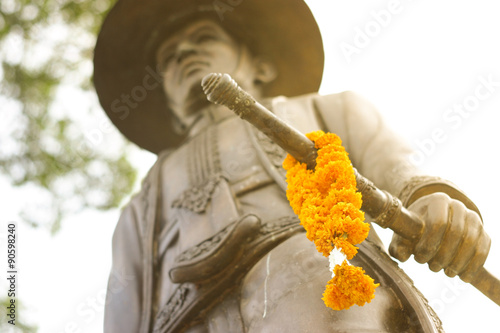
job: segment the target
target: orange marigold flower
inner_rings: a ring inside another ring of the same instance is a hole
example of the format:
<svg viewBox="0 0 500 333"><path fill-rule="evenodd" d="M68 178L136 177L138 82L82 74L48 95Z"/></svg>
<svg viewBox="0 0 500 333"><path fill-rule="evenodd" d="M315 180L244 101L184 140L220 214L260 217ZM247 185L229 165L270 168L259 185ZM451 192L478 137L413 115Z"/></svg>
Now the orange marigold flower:
<svg viewBox="0 0 500 333"><path fill-rule="evenodd" d="M375 284L373 279L366 274L362 268L353 266L344 261L342 265L336 265L334 271L335 276L329 281L322 298L326 306L330 307L335 310L347 309L355 304L362 306L366 303L370 303L374 296L375 288L380 284Z"/></svg>
<svg viewBox="0 0 500 333"><path fill-rule="evenodd" d="M334 246L342 250L348 260L351 260L357 253L358 247L357 247L351 243L344 239L335 239L334 242Z"/></svg>
<svg viewBox="0 0 500 333"><path fill-rule="evenodd" d="M287 173L287 197L294 211L298 215L301 222L306 231L307 238L315 243L317 250L327 257L331 255L333 249L339 249L347 259L352 259L359 249L354 245L361 243L368 235L370 225L364 222L364 213L360 210L362 203L361 193L357 192L355 175L351 163L339 137L334 134L317 131L308 134L307 137L315 142L315 146L319 149L315 170L308 170L305 164L288 155L282 164ZM370 277L363 275L364 271L360 268L349 265L345 260L342 266L336 265L334 271L334 278L328 283L323 299L326 305L337 310L347 308L354 304L362 305L372 299L374 290L377 286Z"/></svg>

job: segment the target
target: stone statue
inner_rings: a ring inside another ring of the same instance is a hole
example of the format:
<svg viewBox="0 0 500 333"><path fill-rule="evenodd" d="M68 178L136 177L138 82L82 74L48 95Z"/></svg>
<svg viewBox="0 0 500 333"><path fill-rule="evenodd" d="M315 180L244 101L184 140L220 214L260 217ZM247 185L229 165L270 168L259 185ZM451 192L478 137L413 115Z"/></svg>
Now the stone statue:
<svg viewBox="0 0 500 333"><path fill-rule="evenodd" d="M328 263L307 239L285 196L286 184L281 166L285 152L264 135L237 117L226 107L209 103L201 88L201 80L209 73L228 73L246 90L284 121L304 133L319 129L335 133L341 137L355 167L379 187L399 197L405 206L422 217L427 231L416 246L396 233L388 251L397 259L406 260L413 253L417 262L428 263L432 271L444 270L449 277L457 275L469 283L487 258L490 240L485 232L476 206L450 182L423 175L406 161L411 151L385 124L373 106L354 93L346 92L324 96L317 95L323 69L323 51L321 37L313 16L302 0L178 1L171 0L155 1L119 0L104 22L95 51L95 85L102 105L115 125L133 142L159 156L143 183L142 189L124 209L113 238L113 267L110 275L105 314L105 332L442 332L441 323L425 299L387 253L373 229L352 263L363 268L379 285L372 303L335 312L324 305L321 298L325 283L329 280Z"/></svg>

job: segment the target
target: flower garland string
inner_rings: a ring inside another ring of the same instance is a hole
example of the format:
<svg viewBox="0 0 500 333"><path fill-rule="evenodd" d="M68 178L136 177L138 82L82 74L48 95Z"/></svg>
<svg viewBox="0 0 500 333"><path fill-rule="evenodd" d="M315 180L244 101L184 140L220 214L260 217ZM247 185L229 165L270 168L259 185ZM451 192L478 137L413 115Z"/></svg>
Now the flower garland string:
<svg viewBox="0 0 500 333"><path fill-rule="evenodd" d="M353 168L340 139L336 134L318 131L307 134L308 138L315 142L315 146L318 150L317 164L315 170L308 170L306 164L300 163L289 154L282 164L287 173L287 197L294 211L298 216L306 232L307 238L315 243L317 250L330 260L330 268L332 272L332 279L327 283L323 298L325 305L335 310L346 309L355 304L362 306L373 299L375 288L380 284L375 284L373 279L365 274L362 268L353 266L347 261L354 257L358 248L354 245L360 243L368 236L369 224L364 222L364 213L360 210L362 202L361 193L356 191L356 181Z"/></svg>

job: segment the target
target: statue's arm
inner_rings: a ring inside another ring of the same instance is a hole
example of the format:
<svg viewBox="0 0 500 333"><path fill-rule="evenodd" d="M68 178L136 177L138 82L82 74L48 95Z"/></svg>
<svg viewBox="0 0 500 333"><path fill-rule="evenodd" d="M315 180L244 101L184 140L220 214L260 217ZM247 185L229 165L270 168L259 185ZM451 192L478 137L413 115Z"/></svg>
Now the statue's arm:
<svg viewBox="0 0 500 333"><path fill-rule="evenodd" d="M346 92L339 94L317 97L314 102L317 111L327 130L338 134L342 139L354 166L366 177L375 183L379 188L384 189L400 197L404 205L423 219L425 226L423 235L418 242L412 242L395 234L389 248L391 255L402 261L407 260L410 255L414 253L415 260L421 263L428 263L431 270L436 271L443 269L451 277L458 275L466 282L473 280L475 273L485 262L491 242L483 227L478 209L471 200L452 183L442 179L424 175L408 161L412 151L403 140L387 127L379 113L373 105L354 93Z"/></svg>
<svg viewBox="0 0 500 333"><path fill-rule="evenodd" d="M376 186L397 195L404 185L405 181L420 174L419 170L409 163L409 157L412 152L407 143L403 140L392 130L386 124L377 109L369 102L357 94L347 91L337 94L320 96L314 100L315 106L327 130L340 136L353 164L362 175L374 182Z"/></svg>
<svg viewBox="0 0 500 333"><path fill-rule="evenodd" d="M139 203L136 197L126 206L121 215L113 236L112 247L112 268L109 277L106 300L104 320L104 333L139 332L141 318L142 304L142 279L143 263L141 255L142 251L141 236L138 219L139 213Z"/></svg>

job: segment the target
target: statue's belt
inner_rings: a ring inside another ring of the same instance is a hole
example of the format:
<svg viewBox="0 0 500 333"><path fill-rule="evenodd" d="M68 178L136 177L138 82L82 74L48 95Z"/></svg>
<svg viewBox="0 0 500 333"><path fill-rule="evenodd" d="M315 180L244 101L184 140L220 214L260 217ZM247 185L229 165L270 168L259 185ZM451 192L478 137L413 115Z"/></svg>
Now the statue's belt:
<svg viewBox="0 0 500 333"><path fill-rule="evenodd" d="M174 332L181 330L186 323L194 324L202 320L207 311L219 300L232 291L228 286L237 287L238 283L253 266L259 260L273 248L296 233L305 231L296 216L286 217L264 223L254 215L246 215L228 226L213 236L182 253L176 258L174 266L169 272L171 281L179 284L167 302L161 306L155 319L154 328L154 333Z"/></svg>

